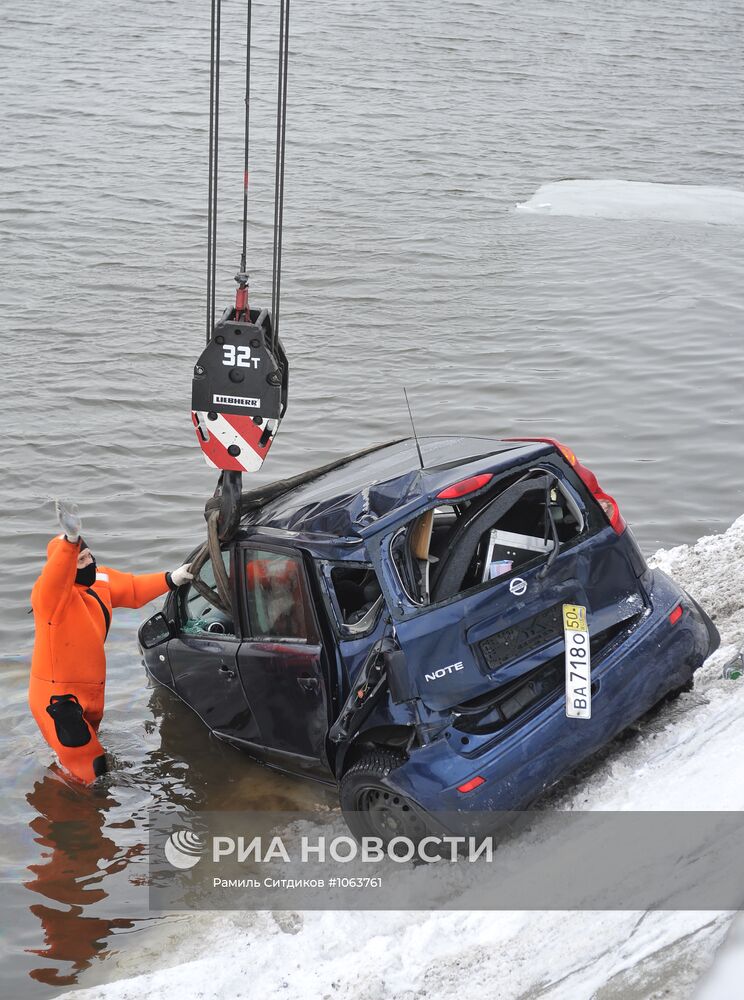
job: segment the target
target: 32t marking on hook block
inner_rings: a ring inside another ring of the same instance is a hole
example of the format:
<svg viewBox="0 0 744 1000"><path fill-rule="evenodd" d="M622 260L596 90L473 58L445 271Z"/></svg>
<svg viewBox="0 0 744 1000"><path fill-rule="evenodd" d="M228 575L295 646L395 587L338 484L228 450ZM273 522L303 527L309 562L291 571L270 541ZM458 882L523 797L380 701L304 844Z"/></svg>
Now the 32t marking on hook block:
<svg viewBox="0 0 744 1000"><path fill-rule="evenodd" d="M223 366L231 367L240 367L258 369L260 362L260 358L256 357L251 357L251 350L250 346L236 346L232 344L225 344L223 347L223 357L222 362Z"/></svg>

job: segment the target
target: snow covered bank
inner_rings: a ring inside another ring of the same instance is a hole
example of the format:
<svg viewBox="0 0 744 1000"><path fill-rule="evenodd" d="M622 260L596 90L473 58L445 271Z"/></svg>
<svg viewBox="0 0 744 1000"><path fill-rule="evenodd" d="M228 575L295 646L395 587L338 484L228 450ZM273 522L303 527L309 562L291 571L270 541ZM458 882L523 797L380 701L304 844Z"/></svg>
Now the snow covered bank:
<svg viewBox="0 0 744 1000"><path fill-rule="evenodd" d="M189 914L166 923L149 950L109 965L109 974L132 978L66 995L86 1000L169 1000L178 996L223 997L359 1000L470 997L476 1000L536 997L564 1000L649 998L656 991L677 998L690 996L727 930L731 914L699 912L505 912L315 913ZM741 762L744 757L744 681L723 681L720 668L744 640L744 520L742 516L722 535L703 538L696 544L656 553L653 561L678 579L713 614L722 633L722 647L697 674L695 688L617 742L555 798L554 806L567 809L744 809ZM507 845L519 865L519 843ZM708 991L705 1000L719 1000Z"/></svg>
<svg viewBox="0 0 744 1000"><path fill-rule="evenodd" d="M744 225L744 192L717 187L622 181L614 179L568 180L543 185L527 202L516 204L516 211L537 214L592 217L611 219L640 219L725 225Z"/></svg>

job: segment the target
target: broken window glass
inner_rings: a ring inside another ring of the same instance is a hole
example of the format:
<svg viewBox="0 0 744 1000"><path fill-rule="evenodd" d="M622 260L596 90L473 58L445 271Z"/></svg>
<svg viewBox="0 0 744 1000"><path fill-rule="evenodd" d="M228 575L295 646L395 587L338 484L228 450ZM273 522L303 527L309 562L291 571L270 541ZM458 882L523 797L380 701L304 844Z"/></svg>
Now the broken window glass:
<svg viewBox="0 0 744 1000"><path fill-rule="evenodd" d="M346 630L354 634L362 634L373 625L382 602L382 593L377 577L371 565L350 564L337 564L331 570L331 579L341 624L346 626Z"/></svg>
<svg viewBox="0 0 744 1000"><path fill-rule="evenodd" d="M209 633L215 635L235 636L235 627L232 617L214 605L196 589L195 585L191 583L185 593L182 605L182 631L189 634ZM217 589L212 562L208 560L198 574L202 582L212 589ZM228 576L231 572L231 553L226 551L222 554Z"/></svg>

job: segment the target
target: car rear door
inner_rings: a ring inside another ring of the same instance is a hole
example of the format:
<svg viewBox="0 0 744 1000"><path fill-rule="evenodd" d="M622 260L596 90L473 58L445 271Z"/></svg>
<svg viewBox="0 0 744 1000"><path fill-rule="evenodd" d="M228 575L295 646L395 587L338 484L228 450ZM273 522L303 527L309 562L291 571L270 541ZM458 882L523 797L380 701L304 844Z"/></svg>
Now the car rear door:
<svg viewBox="0 0 744 1000"><path fill-rule="evenodd" d="M328 728L327 687L323 648L303 559L300 551L266 544L250 543L240 549L240 583L247 634L239 646L237 657L238 668L247 697L256 714L264 757L287 770L327 775L325 744Z"/></svg>

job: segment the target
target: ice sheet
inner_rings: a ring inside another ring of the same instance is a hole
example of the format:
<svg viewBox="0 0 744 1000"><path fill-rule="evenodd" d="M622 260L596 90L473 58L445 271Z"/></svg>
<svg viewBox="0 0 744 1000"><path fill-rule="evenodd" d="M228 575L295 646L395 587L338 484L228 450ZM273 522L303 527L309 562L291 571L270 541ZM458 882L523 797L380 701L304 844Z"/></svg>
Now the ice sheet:
<svg viewBox="0 0 744 1000"><path fill-rule="evenodd" d="M516 211L535 214L623 219L654 220L744 226L744 192L720 187L627 181L615 179L574 179L542 185L528 201L516 205Z"/></svg>

